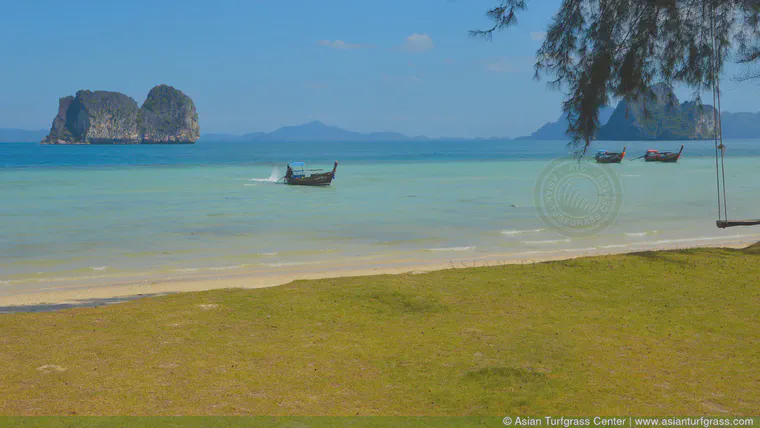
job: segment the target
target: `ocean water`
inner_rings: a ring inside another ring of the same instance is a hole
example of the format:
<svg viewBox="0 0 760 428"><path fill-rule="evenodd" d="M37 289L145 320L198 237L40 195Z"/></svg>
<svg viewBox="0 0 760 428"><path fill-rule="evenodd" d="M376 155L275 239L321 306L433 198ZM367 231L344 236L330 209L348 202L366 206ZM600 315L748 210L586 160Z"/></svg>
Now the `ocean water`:
<svg viewBox="0 0 760 428"><path fill-rule="evenodd" d="M569 149L560 141L426 142L303 144L206 142L179 146L44 146L28 143L0 143L0 294L82 284L113 284L125 282L292 270L357 268L450 260L529 258L548 254L655 248L662 245L683 246L743 239L760 241L760 228L717 229L715 160L712 142L686 142L685 154L677 164L649 164L636 160L607 166L620 183L621 208L615 223L597 236L568 237L541 221L536 211L533 192L538 177L551 159L568 155ZM732 218L760 218L760 141L727 141L726 172L729 212ZM336 179L329 188L292 187L276 183L288 161L304 160L313 168L330 168L334 160L340 161ZM615 151L627 144L629 160L642 155L649 147L677 151L681 142L601 142L594 146Z"/></svg>

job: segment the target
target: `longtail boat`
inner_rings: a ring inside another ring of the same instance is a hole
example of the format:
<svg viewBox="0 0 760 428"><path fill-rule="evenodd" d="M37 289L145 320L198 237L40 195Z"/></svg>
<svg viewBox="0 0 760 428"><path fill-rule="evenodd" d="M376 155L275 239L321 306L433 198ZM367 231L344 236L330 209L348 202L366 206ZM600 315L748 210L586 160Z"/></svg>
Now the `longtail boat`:
<svg viewBox="0 0 760 428"><path fill-rule="evenodd" d="M322 171L320 170L313 170L307 169L304 162L292 162L287 165L287 170L286 174L283 178L288 185L317 186L329 186L335 177L335 174L338 164L337 160L334 164L332 171L328 172L312 174L311 171Z"/></svg>
<svg viewBox="0 0 760 428"><path fill-rule="evenodd" d="M620 163L624 158L626 154L626 147L624 147L622 153L612 153L605 150L599 150L594 157L597 163L603 163L607 164L612 163Z"/></svg>
<svg viewBox="0 0 760 428"><path fill-rule="evenodd" d="M684 149L684 145L683 144L678 152L661 152L657 150L653 150L651 149L647 151L644 157L646 162L657 162L674 163L678 161Z"/></svg>

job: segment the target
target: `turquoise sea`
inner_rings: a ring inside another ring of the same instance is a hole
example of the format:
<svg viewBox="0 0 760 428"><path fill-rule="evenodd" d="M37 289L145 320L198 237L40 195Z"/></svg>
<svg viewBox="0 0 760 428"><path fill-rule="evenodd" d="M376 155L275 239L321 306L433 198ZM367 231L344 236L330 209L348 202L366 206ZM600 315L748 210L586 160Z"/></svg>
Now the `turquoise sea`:
<svg viewBox="0 0 760 428"><path fill-rule="evenodd" d="M608 166L621 183L621 207L616 222L598 236L566 237L541 221L536 212L533 191L538 176L550 160L570 153L563 141L425 142L300 144L203 142L180 146L45 146L29 143L0 143L0 295L78 284L98 284L304 269L345 269L453 260L530 259L552 254L634 250L667 246L674 247L742 240L760 240L760 228L717 229L715 166L713 142L686 142L685 154L677 164L646 164L641 159ZM760 140L756 141L727 141L726 171L729 212L735 218L760 218ZM341 162L331 188L290 187L273 182L282 175L286 161L304 160L314 168L329 168L335 159ZM626 144L629 160L644 154L647 148L676 151L682 142L601 142L592 147L617 151Z"/></svg>

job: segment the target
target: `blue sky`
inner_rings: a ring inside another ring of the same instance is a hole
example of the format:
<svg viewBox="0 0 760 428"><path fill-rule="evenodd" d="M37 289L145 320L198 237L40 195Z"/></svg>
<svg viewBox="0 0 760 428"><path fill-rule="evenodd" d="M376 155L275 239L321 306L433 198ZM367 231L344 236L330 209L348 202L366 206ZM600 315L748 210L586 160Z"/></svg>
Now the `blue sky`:
<svg viewBox="0 0 760 428"><path fill-rule="evenodd" d="M545 83L532 80L531 64L542 34L561 1L557 0L532 0L517 27L498 34L491 42L468 37L467 30L488 26L484 12L497 0L322 0L110 1L39 1L5 1L0 19L0 127L36 129L49 127L57 109L57 99L81 89L122 91L141 104L151 87L162 82L177 87L192 97L198 109L203 132L235 132L271 131L281 126L316 120L358 131L397 131L412 135L447 136L518 136L528 134L544 123L559 117L562 93L545 89ZM760 111L760 88L756 83L724 83L723 108L729 111ZM679 97L689 97L689 91L679 91Z"/></svg>

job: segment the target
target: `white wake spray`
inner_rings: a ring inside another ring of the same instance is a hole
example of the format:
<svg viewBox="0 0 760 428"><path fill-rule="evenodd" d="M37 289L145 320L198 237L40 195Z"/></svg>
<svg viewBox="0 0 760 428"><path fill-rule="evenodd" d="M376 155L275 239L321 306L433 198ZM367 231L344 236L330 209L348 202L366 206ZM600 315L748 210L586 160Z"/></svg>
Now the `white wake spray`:
<svg viewBox="0 0 760 428"><path fill-rule="evenodd" d="M280 167L274 166L272 171L269 177L264 179L260 178L254 178L250 180L252 181L263 182L271 182L273 183L279 181L283 176L279 168Z"/></svg>

